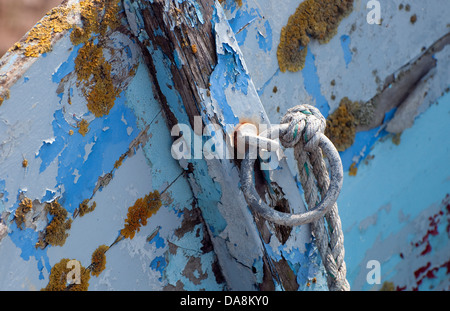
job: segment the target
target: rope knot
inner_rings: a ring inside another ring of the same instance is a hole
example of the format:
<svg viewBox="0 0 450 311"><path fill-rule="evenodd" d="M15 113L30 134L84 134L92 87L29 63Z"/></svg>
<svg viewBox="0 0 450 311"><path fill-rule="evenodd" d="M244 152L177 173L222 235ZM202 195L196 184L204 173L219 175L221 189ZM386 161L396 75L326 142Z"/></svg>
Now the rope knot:
<svg viewBox="0 0 450 311"><path fill-rule="evenodd" d="M288 129L285 134L280 136L280 143L286 148L290 148L294 146L298 143L301 143L306 151L311 151L318 147L320 139L320 135L317 135L318 133L323 134L326 126L326 120L317 108L310 105L304 104L290 108L281 120L281 124L289 124Z"/></svg>

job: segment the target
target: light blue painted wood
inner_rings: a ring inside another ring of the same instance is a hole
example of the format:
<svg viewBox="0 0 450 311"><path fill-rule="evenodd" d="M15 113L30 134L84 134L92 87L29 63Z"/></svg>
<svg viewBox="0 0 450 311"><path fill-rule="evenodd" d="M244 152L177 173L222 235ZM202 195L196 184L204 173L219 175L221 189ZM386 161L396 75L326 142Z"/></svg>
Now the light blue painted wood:
<svg viewBox="0 0 450 311"><path fill-rule="evenodd" d="M298 73L281 73L278 68L276 53L281 29L298 5L298 0L284 2L243 0L240 7L234 1L212 2L211 20L200 1L165 1L164 15L172 30L181 25L195 31L210 22L216 60L206 83L198 81L192 94L198 96L198 114L206 130L192 126L193 116L172 72L189 65L191 47L182 42L174 42L170 56L161 44L148 39L167 36L162 27L149 34L145 15L153 10L154 1L125 0L121 9L123 30L110 33L104 38L91 33L92 43L101 45L121 91L108 115L96 117L88 110L85 94L77 83L75 60L84 44L74 46L70 39L71 29L55 36L52 51L35 58L23 57L23 51L11 51L0 60L0 94L5 98L0 109L0 289L40 289L47 285L51 268L63 258L73 258L88 266L93 252L101 244L112 245L124 224L129 205L154 190L163 192L161 208L133 238L118 241L106 253L106 269L98 277L90 277L90 290L161 290L165 289L210 290L327 290L325 272L308 226L294 227L284 241L275 225L258 221L248 208L240 188L238 163L232 159L208 159L202 148L207 141L224 147L235 125L245 120L265 124L276 124L287 109L302 102L314 102L326 116L334 111L343 97L366 102L377 94L385 78L409 66L420 54L423 46L428 47L448 32L445 18L450 13L444 0L425 6L421 1L409 1L411 11L399 10L400 1L382 4L383 25L368 25L365 1L355 1L353 12L341 22L337 35L327 44L310 43L305 68ZM436 65L421 83L421 91L408 99L414 122L410 128L390 110L381 127L357 133L353 146L341 154L346 172L354 161L359 169L356 176L345 176L342 192L338 202L343 225L349 283L356 290L380 289L385 281L392 282L396 290L448 290L449 163L448 126L450 48L446 46L433 55ZM266 200L277 200L275 192L280 190L294 212L305 210L292 151L286 150L287 159L282 159L275 170L266 171L262 175L272 186L265 188ZM34 248L40 234L50 220L42 210L43 204L57 198L73 221L65 245ZM175 142L172 117L186 128L182 140L198 157L175 159L171 150ZM14 214L24 196L33 200L34 221L30 219L22 231L14 223ZM390 119L405 127L398 146L393 144L386 127ZM75 217L74 211L85 198L97 204L94 211L82 217ZM380 262L380 280L374 283L370 280L371 260ZM76 126L83 118L89 122L89 131L83 137ZM413 26L408 19L414 12L419 19Z"/></svg>

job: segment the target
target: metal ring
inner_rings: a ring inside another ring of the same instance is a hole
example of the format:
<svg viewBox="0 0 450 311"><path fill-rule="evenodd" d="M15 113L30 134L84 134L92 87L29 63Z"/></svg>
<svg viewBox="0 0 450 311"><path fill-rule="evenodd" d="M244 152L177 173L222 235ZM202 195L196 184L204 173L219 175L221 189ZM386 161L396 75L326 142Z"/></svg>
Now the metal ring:
<svg viewBox="0 0 450 311"><path fill-rule="evenodd" d="M324 216L331 206L336 202L342 187L343 181L343 169L341 160L338 152L332 142L323 134L316 134L320 136L319 146L329 160L330 168L330 184L326 193L318 204L314 207L305 212L297 214L290 214L277 211L270 207L261 199L256 191L252 174L255 160L248 157L248 152L246 152L245 157L241 163L241 167L240 178L243 192L249 206L256 212L266 219L277 224L289 226L297 226L313 222Z"/></svg>

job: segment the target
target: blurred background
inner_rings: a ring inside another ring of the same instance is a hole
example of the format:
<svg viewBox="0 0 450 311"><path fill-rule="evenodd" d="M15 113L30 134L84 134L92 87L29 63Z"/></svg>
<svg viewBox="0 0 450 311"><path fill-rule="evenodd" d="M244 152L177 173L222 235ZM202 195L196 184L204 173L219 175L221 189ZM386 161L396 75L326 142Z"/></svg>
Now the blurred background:
<svg viewBox="0 0 450 311"><path fill-rule="evenodd" d="M29 30L52 8L60 4L63 0L0 0L0 57L16 42L21 39L24 34Z"/></svg>

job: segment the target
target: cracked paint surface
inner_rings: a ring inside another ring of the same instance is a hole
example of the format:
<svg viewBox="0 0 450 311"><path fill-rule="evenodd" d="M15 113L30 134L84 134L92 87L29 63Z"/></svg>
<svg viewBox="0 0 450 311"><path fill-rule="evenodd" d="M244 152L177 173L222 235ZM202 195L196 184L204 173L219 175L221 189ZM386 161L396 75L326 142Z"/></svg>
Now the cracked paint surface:
<svg viewBox="0 0 450 311"><path fill-rule="evenodd" d="M130 32L110 31L106 39L94 33L89 38L94 45L101 44L103 57L110 63L112 80L120 89L108 113L97 117L87 106L87 99L77 80L75 61L86 43L74 45L70 38L72 29L64 29L56 35L52 50L27 62L15 49L0 61L0 245L0 289L40 289L47 285L51 268L63 258L75 258L87 267L97 246L108 245L105 270L89 280L91 290L179 289L196 290L250 289L291 290L327 290L325 273L308 225L283 232L272 224L256 220L249 210L240 190L238 165L232 161L215 159L173 159L170 151L174 138L169 127L174 121L192 125L192 105L174 74L184 69L204 48L185 32L170 53L163 41L169 36L162 27L146 33L146 16L155 1L124 0L121 15L123 26ZM189 145L225 135L242 119L260 123L277 123L286 109L300 102L314 102L325 116L334 111L342 98L367 101L380 92L391 74L400 76L402 66L412 67L423 46L428 47L445 34L437 31L430 35L429 29L444 29L445 4L433 4L422 10L419 1L411 1L411 13L417 13L417 21L411 25L409 15L394 2L383 5L383 24L377 27L366 24L364 3L356 0L353 12L341 22L337 35L326 44L310 43L304 69L296 73L280 73L275 56L281 28L298 5L298 1L285 1L282 6L272 1L215 1L210 20L198 1L165 1L163 10L170 32L182 29L198 30L212 22L207 34L215 37L214 64L208 77L194 88L200 118L206 127L205 134L191 125ZM449 175L448 164L449 146L440 134L448 132L448 69L450 48L446 46L432 55L436 65L422 80L413 96L404 101L409 105L382 112L382 125L357 132L352 146L340 154L346 171L357 168L355 176L346 176L342 193L338 201L344 230L348 278L354 290L380 289L381 284L371 285L366 282L366 262L375 259L381 263L382 280L392 282L395 290L425 290L448 289ZM264 175L264 180L274 182L265 189L267 199L276 204L280 199L274 193L281 190L290 208L296 212L305 210L290 151L286 151L288 159L280 161L275 169ZM72 222L66 242L61 246L34 247L49 220L37 207L56 199L66 209ZM155 189L161 193L162 206L131 240L120 238L119 231L123 226L129 206ZM13 218L24 195L32 200L36 219L20 229ZM97 206L82 218L74 212L85 201ZM14 83L3 83L1 79L12 76ZM398 135L392 144L393 128ZM218 121L218 127L212 128L213 120Z"/></svg>

